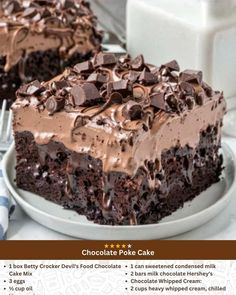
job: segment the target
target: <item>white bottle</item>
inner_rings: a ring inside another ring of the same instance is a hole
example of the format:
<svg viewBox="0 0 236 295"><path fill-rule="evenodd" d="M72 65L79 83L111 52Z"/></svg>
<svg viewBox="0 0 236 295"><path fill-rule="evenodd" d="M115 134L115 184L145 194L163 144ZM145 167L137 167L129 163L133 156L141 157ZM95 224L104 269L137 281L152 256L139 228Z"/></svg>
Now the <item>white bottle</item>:
<svg viewBox="0 0 236 295"><path fill-rule="evenodd" d="M202 70L204 74L204 80L216 89L224 91L226 97L230 97L236 95L236 0L128 0L127 9L127 47L132 56L143 53L147 61L158 65L174 59L178 61L182 69L195 69Z"/></svg>

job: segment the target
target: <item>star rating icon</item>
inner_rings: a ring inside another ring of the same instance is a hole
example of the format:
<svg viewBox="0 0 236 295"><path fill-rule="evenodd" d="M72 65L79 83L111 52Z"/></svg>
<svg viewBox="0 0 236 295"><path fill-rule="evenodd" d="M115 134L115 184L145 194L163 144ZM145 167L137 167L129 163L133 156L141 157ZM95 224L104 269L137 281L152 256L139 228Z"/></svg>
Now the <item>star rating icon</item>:
<svg viewBox="0 0 236 295"><path fill-rule="evenodd" d="M114 248L118 249L122 248L123 249L127 249L125 248L131 249L132 247L132 245L130 244L124 244L126 243L120 244L119 243L115 244L111 243L111 244L106 243L104 246L105 249L110 249L108 248L112 249L116 249Z"/></svg>

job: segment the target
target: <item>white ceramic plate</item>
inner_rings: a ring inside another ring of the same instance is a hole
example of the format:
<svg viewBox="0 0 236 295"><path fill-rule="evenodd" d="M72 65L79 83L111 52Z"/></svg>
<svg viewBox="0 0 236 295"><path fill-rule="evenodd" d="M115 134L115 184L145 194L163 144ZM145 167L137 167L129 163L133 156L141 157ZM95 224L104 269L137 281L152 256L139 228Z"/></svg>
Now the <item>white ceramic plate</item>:
<svg viewBox="0 0 236 295"><path fill-rule="evenodd" d="M236 128L235 124L236 120L236 97L232 97L227 99L227 112L224 118L223 130L224 134L229 136L236 137Z"/></svg>
<svg viewBox="0 0 236 295"><path fill-rule="evenodd" d="M236 186L235 168L236 162L232 150L225 144L223 144L224 163L225 169L221 181L214 185L190 202L187 202L184 207L178 210L170 216L166 217L159 224L131 226L112 226L98 225L88 221L84 216L79 215L75 212L66 210L61 207L34 194L21 190L17 188L14 181L15 175L15 153L13 144L5 156L3 162L3 175L8 188L17 202L28 215L33 219L43 225L58 232L78 238L88 239L115 240L129 240L158 239L174 236L191 230L204 224L221 212L228 203L233 195L232 193Z"/></svg>

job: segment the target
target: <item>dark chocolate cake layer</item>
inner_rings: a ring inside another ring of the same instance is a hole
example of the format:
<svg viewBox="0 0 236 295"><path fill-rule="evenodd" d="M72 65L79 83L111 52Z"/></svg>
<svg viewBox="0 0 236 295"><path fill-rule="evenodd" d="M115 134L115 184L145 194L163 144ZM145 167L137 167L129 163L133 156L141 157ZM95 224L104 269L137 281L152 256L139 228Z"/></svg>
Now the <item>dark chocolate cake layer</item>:
<svg viewBox="0 0 236 295"><path fill-rule="evenodd" d="M132 60L128 55L117 59L114 55L99 53L92 60L78 64L54 79L45 83L33 82L20 88L17 93L17 101L13 104L15 138L17 157L16 178L18 187L38 194L69 209L75 210L89 219L101 224L145 224L154 223L182 206L184 202L193 198L219 180L222 168L222 159L219 152L222 122L226 107L222 92L214 91L202 81L202 72L188 70L181 72L175 60L159 67L145 64L142 55Z"/></svg>
<svg viewBox="0 0 236 295"><path fill-rule="evenodd" d="M193 198L219 180L222 168L222 158L219 154L219 147L217 143L217 134L218 126L210 126L201 133L199 145L194 150L187 146L183 147L176 146L162 152L161 158L162 172L159 171L158 159L153 163L147 162L145 167L140 168L132 178L127 174L119 172L112 172L104 174L101 161L84 154L78 154L65 148L63 144L51 141L46 145L37 145L32 134L28 132L16 133L16 146L18 162L16 169L16 181L18 187L38 194L66 208L73 209L79 213L87 216L87 218L101 224L147 224L156 222L183 206L184 202ZM155 179L155 189L151 191L148 184L150 175ZM103 191L107 192L104 198Z"/></svg>
<svg viewBox="0 0 236 295"><path fill-rule="evenodd" d="M49 80L63 71L66 66L70 66L92 56L95 53L100 50L100 45L102 38L102 33L96 30L97 21L90 8L88 2L81 0L61 0L43 1L3 0L0 4L0 37L1 41L0 48L0 99L8 99L15 98L14 91L23 83L27 83L35 79L42 81Z"/></svg>

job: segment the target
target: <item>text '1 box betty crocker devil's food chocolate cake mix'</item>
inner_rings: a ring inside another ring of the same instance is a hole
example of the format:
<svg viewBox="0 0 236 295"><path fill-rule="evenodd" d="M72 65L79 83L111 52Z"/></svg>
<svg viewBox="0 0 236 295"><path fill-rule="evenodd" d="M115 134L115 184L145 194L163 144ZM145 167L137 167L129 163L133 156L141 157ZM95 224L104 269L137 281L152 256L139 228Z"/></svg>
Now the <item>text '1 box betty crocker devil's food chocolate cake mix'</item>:
<svg viewBox="0 0 236 295"><path fill-rule="evenodd" d="M222 157L220 153L222 120L226 110L226 105L222 92L215 91L202 80L202 72L187 70L180 72L177 62L173 61L158 67L145 63L142 54L133 60L127 55L117 59L113 54L99 53L91 60L78 64L67 70L61 75L48 82L42 83L35 81L20 88L17 93L17 101L13 104L15 145L17 157L16 178L18 187L33 192L67 208L75 210L89 219L101 224L126 225L157 223L161 218L170 214L183 205L185 201L190 200L219 180L222 170Z"/></svg>

